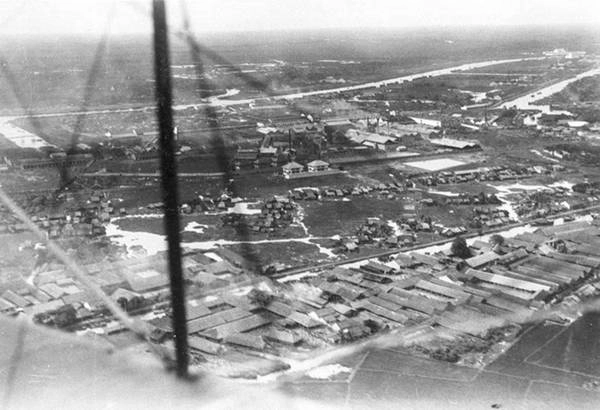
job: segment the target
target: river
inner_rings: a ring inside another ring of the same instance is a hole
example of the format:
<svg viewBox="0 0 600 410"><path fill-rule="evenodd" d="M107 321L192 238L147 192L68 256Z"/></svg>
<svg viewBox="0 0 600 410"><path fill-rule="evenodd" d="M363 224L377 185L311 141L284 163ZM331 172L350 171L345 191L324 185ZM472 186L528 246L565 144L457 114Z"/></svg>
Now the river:
<svg viewBox="0 0 600 410"><path fill-rule="evenodd" d="M451 67L424 72L378 81L336 88L309 91L291 94L282 95L273 97L274 99L283 100L288 100L297 99L309 96L323 95L370 88L379 87L385 85L412 81L418 78L425 77L434 77L449 74L456 71L465 71L483 67L507 63L542 59L545 57L529 57L522 58L499 60L492 60L480 62L469 63ZM174 110L183 110L191 108L200 108L208 105L217 106L229 106L249 104L261 100L265 100L269 97L254 99L226 99L239 93L238 89L230 89L224 94L211 97L206 101L190 104L180 104L173 107ZM146 107L91 110L62 112L39 114L32 115L33 117L42 118L81 115L109 114L139 112L154 110L155 106L144 106ZM23 115L19 116L10 116L0 117L0 124L4 124L15 119L32 117L29 115Z"/></svg>
<svg viewBox="0 0 600 410"><path fill-rule="evenodd" d="M583 78L600 74L600 68L595 68L579 74L574 77L558 82L544 88L528 93L511 101L505 102L502 106L502 108L510 108L515 107L521 110L537 110L545 114L571 114L566 111L552 111L550 105L536 105L535 102L550 96L561 91L570 84Z"/></svg>

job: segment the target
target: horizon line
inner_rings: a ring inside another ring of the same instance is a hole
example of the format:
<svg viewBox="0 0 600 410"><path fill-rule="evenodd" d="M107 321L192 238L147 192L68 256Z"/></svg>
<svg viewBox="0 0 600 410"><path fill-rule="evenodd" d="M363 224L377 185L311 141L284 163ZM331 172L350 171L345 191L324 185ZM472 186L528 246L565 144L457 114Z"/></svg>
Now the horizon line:
<svg viewBox="0 0 600 410"><path fill-rule="evenodd" d="M512 30L517 31L530 29L547 31L554 29L562 29L600 32L600 27L592 23L562 23L544 24L540 23L520 24L513 24L502 23L492 25L480 24L458 25L451 24L445 25L420 25L396 27L392 26L364 26L360 27L356 26L290 28L234 29L212 30L193 30L193 33L212 36L254 34L295 33L326 32L330 33L335 32L346 33L351 31L358 32L373 32L386 33L413 31L423 33L427 32L460 31L466 32L483 29L488 32L492 32L496 30ZM13 32L0 32L0 38L30 37L77 37L81 39L85 38L101 36L103 33L93 32ZM151 31L136 31L132 32L110 33L109 37L128 37L151 36ZM171 27L172 33L178 32L178 27Z"/></svg>

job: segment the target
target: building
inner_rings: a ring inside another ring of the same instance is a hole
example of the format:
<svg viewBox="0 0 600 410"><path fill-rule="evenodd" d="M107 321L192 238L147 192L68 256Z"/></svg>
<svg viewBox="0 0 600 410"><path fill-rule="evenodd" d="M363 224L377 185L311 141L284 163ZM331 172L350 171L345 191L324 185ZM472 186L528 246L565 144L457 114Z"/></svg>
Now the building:
<svg viewBox="0 0 600 410"><path fill-rule="evenodd" d="M298 174L302 172L303 172L304 168L301 164L299 164L293 161L289 163L282 166L282 169L284 177L288 178L291 176L289 175Z"/></svg>
<svg viewBox="0 0 600 410"><path fill-rule="evenodd" d="M327 171L329 168L329 164L326 162L319 160L316 160L312 161L307 164L308 172L318 172Z"/></svg>
<svg viewBox="0 0 600 410"><path fill-rule="evenodd" d="M169 284L169 280L168 276L152 269L139 272L125 272L126 281L134 292L142 293L161 288L166 286Z"/></svg>
<svg viewBox="0 0 600 410"><path fill-rule="evenodd" d="M430 127L437 128L441 127L441 121L437 120L427 119L423 118L409 117L413 121L418 124L425 125Z"/></svg>
<svg viewBox="0 0 600 410"><path fill-rule="evenodd" d="M472 140L460 140L449 138L440 138L438 139L430 139L429 142L434 145L455 149L471 149L479 147L479 142Z"/></svg>
<svg viewBox="0 0 600 410"><path fill-rule="evenodd" d="M91 154L74 154L72 155L65 155L60 157L48 158L26 158L6 161L13 167L25 170L57 168L81 167L89 166L95 160Z"/></svg>

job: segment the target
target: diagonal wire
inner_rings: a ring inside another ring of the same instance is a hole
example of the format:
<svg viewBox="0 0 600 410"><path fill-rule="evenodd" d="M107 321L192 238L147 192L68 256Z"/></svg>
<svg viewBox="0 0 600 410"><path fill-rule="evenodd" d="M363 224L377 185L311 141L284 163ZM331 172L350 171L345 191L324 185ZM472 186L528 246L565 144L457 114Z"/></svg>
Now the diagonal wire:
<svg viewBox="0 0 600 410"><path fill-rule="evenodd" d="M48 250L52 253L73 273L75 277L99 298L113 315L126 327L130 329L138 338L148 343L152 351L158 355L169 369L174 367L172 357L167 350L152 343L150 339L149 329L144 323L129 317L125 311L103 292L101 288L89 279L88 273L66 254L62 248L54 242L49 240L47 236L7 194L0 188L0 201L10 210L37 236L39 240L46 244ZM106 48L110 24L114 13L114 2L113 2L108 16L105 30L101 39L96 48L91 69L86 82L82 105L71 136L71 146L69 153L73 151L78 142L80 133L89 103L93 94L95 84ZM10 68L7 61L0 54L0 69L8 83L13 94L29 120L35 132L41 136L45 135L39 119L27 103L22 93L17 80ZM74 181L69 175L67 162L58 165L61 182L59 192Z"/></svg>
<svg viewBox="0 0 600 410"><path fill-rule="evenodd" d="M23 355L27 330L27 324L25 319L22 317L18 319L18 328L13 352L10 358L10 363L6 377L6 384L1 404L1 409L9 409L15 385L17 374Z"/></svg>
<svg viewBox="0 0 600 410"><path fill-rule="evenodd" d="M229 66L232 70L233 74L253 88L273 97L279 96L268 83L246 73L218 53L205 46L201 45L194 36L190 27L189 15L185 0L180 0L183 29L174 33L188 45L196 73L200 96L203 100L209 98L213 87L204 75L204 63L202 57L204 56L216 63ZM234 175L231 168L231 161L226 149L225 144L217 123L217 113L214 107L210 103L202 105L209 123L211 149L216 153L217 164L223 173L224 186L229 188L233 195L237 195ZM259 259L253 247L248 243L250 238L249 228L247 224L243 222L239 225L239 233L242 239L242 254L249 262L254 271L260 272L261 268ZM151 14L137 3L133 2L127 2L135 11L148 15L151 19ZM297 102L293 101L289 104L293 111L300 113L311 110L302 107Z"/></svg>
<svg viewBox="0 0 600 410"><path fill-rule="evenodd" d="M280 97L281 95L273 89L269 83L243 71L243 70L223 56L209 47L198 42L191 30L186 4L186 0L180 0L183 22L183 30L173 31L174 35L185 42L193 48L193 52L198 58L198 63L202 66L201 56L217 64L224 65L230 69L232 74L253 88L264 93L268 97ZM299 113L303 113L311 110L309 105L304 106L297 101L289 100L289 106L291 110ZM141 6L141 4L131 1L124 3L128 5L135 11L151 18L149 11ZM201 93L205 98L210 97L210 93L203 93L201 89Z"/></svg>
<svg viewBox="0 0 600 410"><path fill-rule="evenodd" d="M105 31L96 49L91 71L86 82L83 101L71 138L70 148L67 153L72 153L78 142L79 136L90 100L93 94L94 86L102 62L102 58L105 51L111 19L114 13L114 1L113 3L108 18ZM42 137L45 133L40 121L29 104L27 104L16 77L10 68L6 59L0 54L0 69L18 103L24 111L25 116L30 122L36 134ZM75 178L71 177L69 170L68 161L60 162L56 162L60 178L59 192L74 182Z"/></svg>
<svg viewBox="0 0 600 410"><path fill-rule="evenodd" d="M18 103L24 111L25 117L30 120L32 126L33 126L35 133L41 136L44 135L43 129L39 120L32 111L31 107L27 104L24 96L21 92L18 81L14 74L10 68L7 60L4 56L0 54L0 70L5 78L12 92Z"/></svg>
<svg viewBox="0 0 600 410"><path fill-rule="evenodd" d="M205 113L209 123L210 135L210 143L213 150L216 154L217 163L223 173L223 180L225 187L229 187L233 195L237 197L237 190L229 156L226 149L223 137L220 132L217 120L217 113L214 107L210 103L204 106ZM185 40L188 45L196 73L201 98L205 99L211 96L212 86L204 75L204 67L201 55L201 48L191 32L187 10L184 0L180 2L182 12ZM253 271L260 272L260 263L258 257L249 243L250 237L248 225L243 220L239 227L239 233L244 243L241 246L243 255L249 262Z"/></svg>
<svg viewBox="0 0 600 410"><path fill-rule="evenodd" d="M102 65L104 55L106 52L106 48L110 31L111 24L115 9L115 4L113 0L107 18L106 25L101 38L97 45L89 74L85 85L84 94L81 106L79 110L80 113L77 117L71 137L71 149L74 149L78 142L80 134L91 98L93 95L95 83Z"/></svg>
<svg viewBox="0 0 600 410"><path fill-rule="evenodd" d="M110 312L126 327L132 331L139 339L147 343L150 347L163 361L169 367L172 363L171 358L167 351L152 343L150 339L150 333L148 327L142 322L131 317L93 281L89 278L89 274L84 268L79 266L58 244L48 238L47 234L41 230L13 200L6 193L0 186L0 202L20 219L47 248L55 257L67 267L75 277L102 301Z"/></svg>
<svg viewBox="0 0 600 410"><path fill-rule="evenodd" d="M71 136L70 148L68 149L67 154L71 154L75 152L83 126L87 112L88 107L94 92L94 87L102 66L104 54L105 54L112 21L115 10L115 1L113 0L108 13L104 30L101 38L97 45L89 74L85 85L83 98L76 121ZM71 176L67 161L61 164L59 164L60 180L60 185L57 191L60 192L75 182L76 178Z"/></svg>

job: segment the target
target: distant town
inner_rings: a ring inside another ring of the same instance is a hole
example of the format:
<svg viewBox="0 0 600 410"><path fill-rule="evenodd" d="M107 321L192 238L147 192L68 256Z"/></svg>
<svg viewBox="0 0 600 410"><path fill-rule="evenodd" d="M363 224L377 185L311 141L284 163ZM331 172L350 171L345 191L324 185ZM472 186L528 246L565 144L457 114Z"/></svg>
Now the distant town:
<svg viewBox="0 0 600 410"><path fill-rule="evenodd" d="M177 106L175 129L180 187L180 213L190 357L194 366L232 377L253 378L292 371L297 357L341 345L365 343L393 333L406 353L480 370L512 346L533 323L572 324L600 292L600 57L578 50L556 49L512 59L477 61L379 81L363 82L342 76L361 62L330 60L294 66L281 61L249 65L249 70L285 78L289 85L268 92L237 84L199 102ZM0 184L45 235L68 252L102 290L132 316L146 323L155 344L173 348L173 329L160 182L157 124L154 108L140 105L134 107L0 116ZM140 342L9 208L0 207L0 236L6 245L0 252L0 312L91 338L104 338L119 346L134 347ZM213 78L227 77L230 67L214 66L207 70ZM191 69L174 66L177 81L194 78ZM205 115L206 107L212 107L213 117Z"/></svg>

